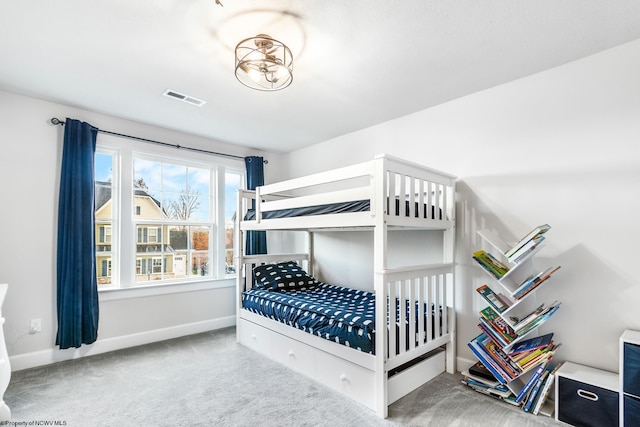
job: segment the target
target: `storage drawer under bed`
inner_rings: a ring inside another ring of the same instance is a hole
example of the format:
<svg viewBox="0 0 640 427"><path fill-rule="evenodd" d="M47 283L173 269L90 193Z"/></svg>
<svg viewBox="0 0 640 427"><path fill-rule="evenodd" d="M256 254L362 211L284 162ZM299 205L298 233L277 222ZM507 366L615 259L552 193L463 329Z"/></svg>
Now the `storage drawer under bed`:
<svg viewBox="0 0 640 427"><path fill-rule="evenodd" d="M316 381L344 394L368 407L375 409L375 372L336 356L241 318L239 327L240 342L250 348L295 371L310 377Z"/></svg>
<svg viewBox="0 0 640 427"><path fill-rule="evenodd" d="M264 355L281 364L345 395L376 411L376 372L370 369L257 324L242 318L238 326L238 336L241 343L259 353ZM428 356L424 356L421 361L397 373L388 379L388 405L445 371L445 352L441 349L435 349ZM348 349L349 352L358 350ZM298 333L304 333L293 329Z"/></svg>

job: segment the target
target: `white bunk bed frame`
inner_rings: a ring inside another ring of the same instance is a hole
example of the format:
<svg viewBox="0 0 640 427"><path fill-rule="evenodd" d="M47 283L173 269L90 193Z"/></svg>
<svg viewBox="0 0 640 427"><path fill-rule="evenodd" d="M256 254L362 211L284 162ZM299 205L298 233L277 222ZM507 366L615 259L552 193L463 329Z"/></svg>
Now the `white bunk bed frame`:
<svg viewBox="0 0 640 427"><path fill-rule="evenodd" d="M454 292L455 176L386 155L380 155L368 162L260 187L253 191L239 190L236 231L237 311L237 341L259 352L350 397L372 409L382 418L388 417L388 405L445 371L455 373L455 325ZM376 314L375 356L329 341L243 309L241 299L243 290L251 288L251 265L298 259L313 274L313 229L359 229L363 227L374 230L374 283ZM443 230L442 263L390 269L387 264L387 234L391 229L408 229ZM305 230L309 232L309 249L307 253L295 254L244 255L244 234L251 230ZM364 199L370 199L370 211L286 218L263 219L263 213L275 210ZM418 319L417 323L398 321L395 309L387 315L387 300L392 301L396 299L419 302L410 305L409 317ZM387 200L398 199L400 208L408 204L409 216L387 212ZM255 220L242 220L252 200L262 200L255 207ZM416 218L414 208L428 205L428 218ZM425 315L424 308L433 306L442 308L440 316ZM337 183L340 190L314 192L314 188ZM417 338L400 341L399 352L394 344L398 338L406 336ZM435 326L435 336L426 332ZM442 325L432 325L433 319ZM434 206L435 218L430 207Z"/></svg>

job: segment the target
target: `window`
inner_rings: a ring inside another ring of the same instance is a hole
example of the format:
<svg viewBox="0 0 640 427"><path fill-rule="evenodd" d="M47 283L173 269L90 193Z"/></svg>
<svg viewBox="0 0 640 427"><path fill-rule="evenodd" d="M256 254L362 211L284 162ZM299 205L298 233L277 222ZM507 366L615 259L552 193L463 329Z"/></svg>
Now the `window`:
<svg viewBox="0 0 640 427"><path fill-rule="evenodd" d="M114 159L114 153L107 151L97 151L95 157L95 224L97 232L96 239L96 256L97 282L99 287L107 287L112 285L112 245L113 213L112 190L112 179Z"/></svg>
<svg viewBox="0 0 640 427"><path fill-rule="evenodd" d="M115 137L101 135L96 153L96 265L99 289L124 288L154 284L181 283L222 278L235 274L233 263L233 221L235 216L236 192L245 181L241 162L187 153L177 154L172 150L170 154L162 154L164 148L151 148L139 153Z"/></svg>

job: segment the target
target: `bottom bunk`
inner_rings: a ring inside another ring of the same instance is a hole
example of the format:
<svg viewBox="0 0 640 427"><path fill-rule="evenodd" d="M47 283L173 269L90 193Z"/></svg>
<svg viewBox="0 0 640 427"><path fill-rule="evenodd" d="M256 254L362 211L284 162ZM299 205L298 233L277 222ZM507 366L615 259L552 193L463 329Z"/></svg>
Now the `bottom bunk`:
<svg viewBox="0 0 640 427"><path fill-rule="evenodd" d="M442 265L382 273L385 285L382 292L376 293L323 283L310 276L295 262L273 262L273 258L262 257L266 264L260 264L260 256L252 256L244 265L247 275L239 274L238 341L246 346L351 398L374 410L383 417L387 416L388 405L445 371L453 372L454 348L454 313L447 303L452 281L452 265ZM376 306L388 308L383 310L384 324L376 318ZM375 344L378 339L383 340L383 345ZM380 305L379 297L387 303ZM381 324L387 325L380 333Z"/></svg>

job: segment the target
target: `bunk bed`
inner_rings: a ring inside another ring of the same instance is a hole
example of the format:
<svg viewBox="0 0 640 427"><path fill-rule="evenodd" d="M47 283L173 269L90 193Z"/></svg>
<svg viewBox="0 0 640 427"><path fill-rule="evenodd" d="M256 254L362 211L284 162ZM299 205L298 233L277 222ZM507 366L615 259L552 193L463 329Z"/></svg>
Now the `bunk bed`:
<svg viewBox="0 0 640 427"><path fill-rule="evenodd" d="M389 405L444 371L455 373L455 336L454 283L455 177L437 170L386 155L380 155L368 162L258 187L255 191L239 190L236 220L237 322L237 341L365 405L386 419ZM373 233L373 289L362 290L324 283L314 276L314 233L337 230L365 230ZM442 233L441 262L389 268L388 232L408 229ZM307 247L302 252L253 255L244 254L246 233L259 230L294 230L307 232Z"/></svg>

